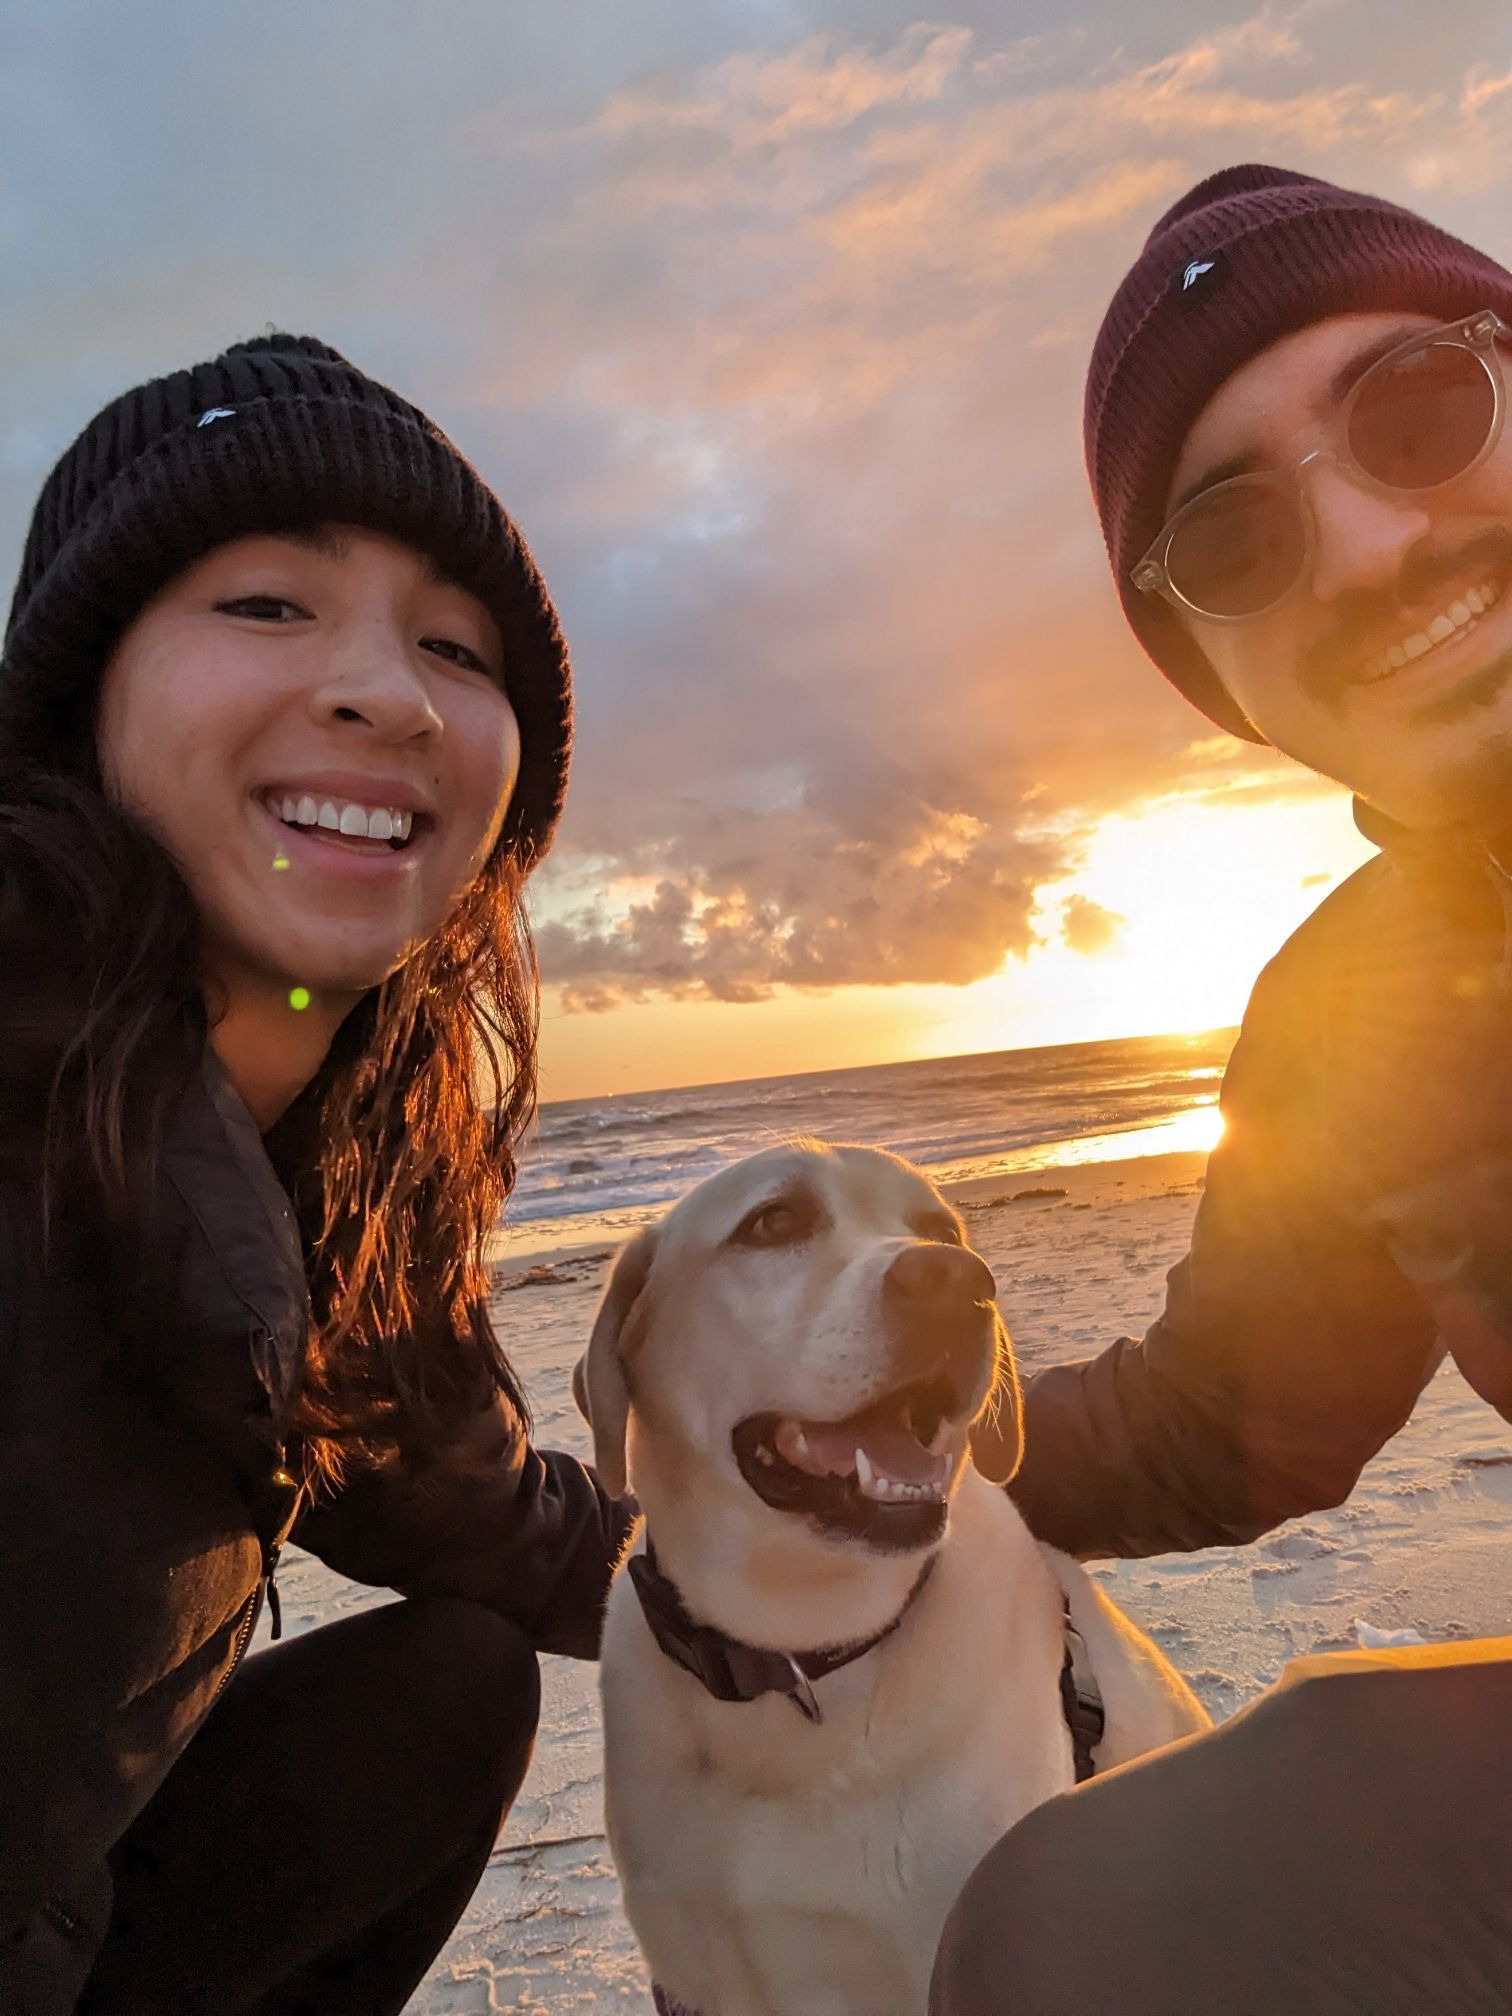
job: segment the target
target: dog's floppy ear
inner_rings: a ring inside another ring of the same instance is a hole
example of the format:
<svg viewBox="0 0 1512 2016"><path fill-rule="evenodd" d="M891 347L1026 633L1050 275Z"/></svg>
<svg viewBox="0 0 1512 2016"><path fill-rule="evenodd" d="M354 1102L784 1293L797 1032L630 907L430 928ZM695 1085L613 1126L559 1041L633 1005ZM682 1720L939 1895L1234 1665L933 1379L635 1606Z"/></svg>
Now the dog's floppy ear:
<svg viewBox="0 0 1512 2016"><path fill-rule="evenodd" d="M999 1327L997 1377L986 1407L973 1425L969 1440L974 1467L994 1484L1006 1484L1017 1471L1023 1454L1022 1402L1016 1363L1006 1331Z"/></svg>
<svg viewBox="0 0 1512 2016"><path fill-rule="evenodd" d="M611 1497L623 1496L627 1487L626 1452L629 1406L629 1389L620 1350L621 1335L632 1310L646 1284L655 1250L654 1229L649 1227L636 1236L618 1255L594 1324L587 1350L574 1368L571 1384L575 1401L593 1431L595 1468Z"/></svg>

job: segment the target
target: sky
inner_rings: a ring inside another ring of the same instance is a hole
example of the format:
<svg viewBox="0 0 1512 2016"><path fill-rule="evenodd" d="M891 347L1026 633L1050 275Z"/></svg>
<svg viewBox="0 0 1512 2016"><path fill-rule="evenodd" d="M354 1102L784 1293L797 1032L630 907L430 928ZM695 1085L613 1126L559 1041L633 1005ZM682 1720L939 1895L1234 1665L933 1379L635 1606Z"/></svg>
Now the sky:
<svg viewBox="0 0 1512 2016"><path fill-rule="evenodd" d="M1258 969L1319 898L1367 854L1343 794L1214 731L1170 691L1122 628L1081 466L1081 380L1101 312L1157 215L1200 175L1246 158L1303 169L1410 204L1512 265L1512 9L1494 0L1306 0L1293 4L1028 0L998 6L734 0L266 0L253 12L211 0L9 0L0 32L0 570L11 580L33 500L53 460L107 397L270 325L316 333L430 411L499 492L544 568L574 653L578 738L567 817L531 897L543 978L542 1086L552 1098L1235 1022Z"/></svg>

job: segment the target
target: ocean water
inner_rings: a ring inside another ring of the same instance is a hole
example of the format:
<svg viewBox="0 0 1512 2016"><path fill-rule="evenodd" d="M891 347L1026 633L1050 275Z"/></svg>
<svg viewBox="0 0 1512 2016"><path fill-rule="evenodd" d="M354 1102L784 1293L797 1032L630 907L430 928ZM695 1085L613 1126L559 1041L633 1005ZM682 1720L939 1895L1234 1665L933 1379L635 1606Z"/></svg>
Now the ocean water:
<svg viewBox="0 0 1512 2016"><path fill-rule="evenodd" d="M905 1156L945 1181L1210 1145L1217 1132L1216 1098L1235 1030L1117 1040L891 1064L545 1104L506 1215L506 1240L541 1249L592 1239L619 1240L705 1176L754 1151L802 1135L881 1146Z"/></svg>

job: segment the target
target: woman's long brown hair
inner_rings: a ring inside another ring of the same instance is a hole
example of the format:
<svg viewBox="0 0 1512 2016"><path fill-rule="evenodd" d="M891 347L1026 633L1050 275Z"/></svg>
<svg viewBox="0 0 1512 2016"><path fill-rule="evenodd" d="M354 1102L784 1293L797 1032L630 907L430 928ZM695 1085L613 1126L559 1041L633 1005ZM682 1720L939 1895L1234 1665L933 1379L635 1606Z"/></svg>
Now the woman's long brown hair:
<svg viewBox="0 0 1512 2016"><path fill-rule="evenodd" d="M438 1440L497 1389L527 1419L525 1400L490 1321L485 1246L513 1184L517 1147L535 1112L538 980L521 898L522 864L504 855L487 864L441 931L347 1017L318 1075L268 1137L268 1149L294 1203L304 1243L311 1309L305 1382L292 1421L313 1481L335 1483L348 1468L383 1462L399 1448ZM209 1033L199 982L199 920L192 896L167 850L104 793L91 760L71 773L10 765L0 777L0 939L8 971L0 975L0 1132L12 1147L40 1139L39 1203L44 1246L111 1278L115 1291L149 1307L170 1287L156 1214L156 1163L172 1106Z"/></svg>

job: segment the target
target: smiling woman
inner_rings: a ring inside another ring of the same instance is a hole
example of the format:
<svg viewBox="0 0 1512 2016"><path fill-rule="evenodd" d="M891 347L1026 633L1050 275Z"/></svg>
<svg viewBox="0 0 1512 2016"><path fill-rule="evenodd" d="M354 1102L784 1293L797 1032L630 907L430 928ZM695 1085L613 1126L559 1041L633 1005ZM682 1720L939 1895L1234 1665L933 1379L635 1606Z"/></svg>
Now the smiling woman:
<svg viewBox="0 0 1512 2016"><path fill-rule="evenodd" d="M0 670L0 1524L30 1541L0 1556L0 2005L50 2016L318 2007L329 2016L378 2016L401 2009L470 1896L529 1760L539 1698L536 1650L595 1656L605 1588L630 1518L580 1463L532 1447L526 1405L489 1311L486 1251L535 1102L536 977L520 892L551 838L564 791L571 721L567 654L543 583L497 498L425 416L314 339L272 336L121 396L63 457L36 507ZM246 1658L283 1546L291 1534L341 1572L406 1598Z"/></svg>

